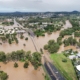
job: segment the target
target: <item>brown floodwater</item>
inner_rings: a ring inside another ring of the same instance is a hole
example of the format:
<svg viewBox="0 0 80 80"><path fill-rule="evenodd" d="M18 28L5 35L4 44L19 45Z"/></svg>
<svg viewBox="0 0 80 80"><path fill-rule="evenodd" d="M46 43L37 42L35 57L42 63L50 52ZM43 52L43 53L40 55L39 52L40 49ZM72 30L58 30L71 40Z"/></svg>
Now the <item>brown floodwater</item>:
<svg viewBox="0 0 80 80"><path fill-rule="evenodd" d="M66 24L64 25L63 26L62 30L69 28L73 27L72 26L72 24L68 21L70 20L66 20Z"/></svg>
<svg viewBox="0 0 80 80"><path fill-rule="evenodd" d="M0 62L0 66L1 66L0 70L2 70L6 72L9 76L9 79L7 80L44 80L44 76L42 75L44 72L42 68L37 69L39 70L34 70L33 66L30 64L29 67L30 68L24 69L23 66L24 63L20 62L18 62L19 67L18 68L14 68L14 62L10 62L6 64ZM28 37L28 41L25 41L23 38L22 40L19 38L18 37L19 42L20 43L16 45L15 43L14 43L10 45L8 43L4 43L1 45L0 46L0 51L3 51L7 53L10 52L23 49L23 50L28 51L30 50L31 52L35 52L35 49L30 37L29 38L28 34L24 34L25 37ZM59 36L60 32L61 31L56 31L58 32L54 32L50 35L49 36L46 32L44 37L37 37L39 38L35 37L34 39L39 49L42 48L43 48L44 45L47 44L48 41L52 39L56 41ZM64 48L64 44L63 46L62 44L58 52L59 53L60 53L65 50L68 49L73 48L74 49L76 48L71 46L67 47ZM65 28L68 27L66 28L70 27L70 24L68 20L67 20L65 25L63 27ZM66 38L70 37L69 36L65 36L63 40ZM26 45L24 48L23 44L27 44ZM46 54L45 55L48 53L45 51Z"/></svg>
<svg viewBox="0 0 80 80"><path fill-rule="evenodd" d="M5 64L1 62L0 61L0 66L1 66L0 70L2 70L8 74L9 76L8 80L44 80L44 75L43 77L44 72L42 68L41 67L37 70L34 70L33 66L30 64L28 68L26 69L23 68L23 64L25 63L21 62L18 62L19 67L18 68L14 68L14 62L10 62L6 64Z"/></svg>
<svg viewBox="0 0 80 80"><path fill-rule="evenodd" d="M50 40L55 40L56 41L59 36L60 32L61 31L56 31L58 32L54 32L50 35L49 36L46 32L45 35L46 36L42 37L41 36L37 38L36 36L35 39L35 40L39 48L43 48L45 44L48 44L46 43ZM64 47L64 45L63 43L60 47L59 51L57 52L60 53L65 50L69 49L73 49L77 50L75 46ZM62 30L69 28L73 27L72 26L70 22L68 21L70 20L66 20L66 24L64 25L63 26ZM71 36L73 35L71 35L69 36L64 36L64 39L63 37L62 41L67 38ZM77 37L77 39L78 39L78 38Z"/></svg>
<svg viewBox="0 0 80 80"><path fill-rule="evenodd" d="M19 43L18 44L14 43L11 44L11 45L8 43L2 43L2 45L0 45L0 51L4 51L6 53L19 50L24 49L22 50L29 51L30 49L31 52L35 52L35 49L33 44L29 36L28 35L28 34L23 35L26 37L28 37L28 41L25 41L25 37L24 39L20 39L18 36ZM26 44L26 46L23 46L23 44Z"/></svg>
<svg viewBox="0 0 80 80"><path fill-rule="evenodd" d="M74 46L68 46L64 48L64 50L73 49L74 51L78 51L78 49Z"/></svg>
<svg viewBox="0 0 80 80"><path fill-rule="evenodd" d="M54 32L50 35L49 36L46 32L44 37L40 36L41 37L36 37L34 38L39 48L43 48L44 45L47 44L48 41L51 40L55 40L56 41L59 36L60 31L56 31L58 32Z"/></svg>

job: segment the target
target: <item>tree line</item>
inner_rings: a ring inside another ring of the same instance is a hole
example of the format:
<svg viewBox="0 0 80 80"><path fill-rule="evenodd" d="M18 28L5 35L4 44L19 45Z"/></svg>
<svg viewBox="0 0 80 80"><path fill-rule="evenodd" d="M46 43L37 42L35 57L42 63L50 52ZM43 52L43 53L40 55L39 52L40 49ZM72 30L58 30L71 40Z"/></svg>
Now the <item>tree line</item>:
<svg viewBox="0 0 80 80"><path fill-rule="evenodd" d="M24 65L25 68L27 68L30 61L31 63L34 67L36 70L40 65L41 67L41 54L37 52L35 52L31 54L31 52L30 51L26 52L22 50L17 50L19 51L13 51L10 53L5 54L5 52L0 52L0 62L6 62L13 61L17 62L15 61L20 61L25 62L26 65L27 63L27 67Z"/></svg>

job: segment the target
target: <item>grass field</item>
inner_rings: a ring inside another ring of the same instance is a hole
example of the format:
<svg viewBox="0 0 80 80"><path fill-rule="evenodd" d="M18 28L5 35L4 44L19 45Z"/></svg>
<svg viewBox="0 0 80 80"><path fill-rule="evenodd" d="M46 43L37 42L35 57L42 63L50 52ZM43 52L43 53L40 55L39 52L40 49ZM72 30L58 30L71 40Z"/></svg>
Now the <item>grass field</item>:
<svg viewBox="0 0 80 80"><path fill-rule="evenodd" d="M53 60L54 64L57 68L63 75L66 79L67 80L77 80L76 74L73 66L70 59L69 59L62 54L51 54L51 59ZM66 62L62 62L63 59L66 59L68 61Z"/></svg>

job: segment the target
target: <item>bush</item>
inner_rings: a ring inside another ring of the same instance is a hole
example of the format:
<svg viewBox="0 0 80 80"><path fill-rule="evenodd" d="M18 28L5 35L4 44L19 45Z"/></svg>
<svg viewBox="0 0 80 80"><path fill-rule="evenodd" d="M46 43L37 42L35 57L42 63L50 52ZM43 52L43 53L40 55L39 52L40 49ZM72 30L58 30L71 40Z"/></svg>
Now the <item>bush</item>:
<svg viewBox="0 0 80 80"><path fill-rule="evenodd" d="M48 45L44 45L44 49L47 50L48 49Z"/></svg>
<svg viewBox="0 0 80 80"><path fill-rule="evenodd" d="M28 40L28 37L26 37L25 40Z"/></svg>
<svg viewBox="0 0 80 80"><path fill-rule="evenodd" d="M23 46L26 46L26 44L23 44Z"/></svg>
<svg viewBox="0 0 80 80"><path fill-rule="evenodd" d="M6 73L2 71L0 71L0 80L7 80L8 78L8 77L7 73Z"/></svg>
<svg viewBox="0 0 80 80"><path fill-rule="evenodd" d="M62 59L62 62L67 62L67 59Z"/></svg>
<svg viewBox="0 0 80 80"><path fill-rule="evenodd" d="M45 34L42 34L42 36L45 36Z"/></svg>
<svg viewBox="0 0 80 80"><path fill-rule="evenodd" d="M64 56L68 57L68 54L66 53L64 53Z"/></svg>
<svg viewBox="0 0 80 80"><path fill-rule="evenodd" d="M20 39L23 39L24 37L21 33Z"/></svg>
<svg viewBox="0 0 80 80"><path fill-rule="evenodd" d="M24 68L28 68L29 64L27 60L24 64Z"/></svg>
<svg viewBox="0 0 80 80"><path fill-rule="evenodd" d="M13 43L12 42L11 39L8 40L9 44Z"/></svg>
<svg viewBox="0 0 80 80"><path fill-rule="evenodd" d="M15 62L14 65L15 69L16 68L18 67L18 63Z"/></svg>

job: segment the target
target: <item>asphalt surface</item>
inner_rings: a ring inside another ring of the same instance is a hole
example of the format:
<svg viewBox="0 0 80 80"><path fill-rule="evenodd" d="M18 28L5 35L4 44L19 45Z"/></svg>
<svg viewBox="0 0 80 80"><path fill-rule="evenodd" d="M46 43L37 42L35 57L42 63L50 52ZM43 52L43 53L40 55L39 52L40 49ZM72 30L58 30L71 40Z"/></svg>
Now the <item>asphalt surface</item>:
<svg viewBox="0 0 80 80"><path fill-rule="evenodd" d="M47 72L51 78L52 80L56 80L55 76L53 74L45 62L44 64L45 68L47 71Z"/></svg>
<svg viewBox="0 0 80 80"><path fill-rule="evenodd" d="M49 62L48 62L50 66L55 74L58 80L65 80L65 79L61 74L56 68L54 65Z"/></svg>

